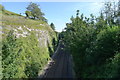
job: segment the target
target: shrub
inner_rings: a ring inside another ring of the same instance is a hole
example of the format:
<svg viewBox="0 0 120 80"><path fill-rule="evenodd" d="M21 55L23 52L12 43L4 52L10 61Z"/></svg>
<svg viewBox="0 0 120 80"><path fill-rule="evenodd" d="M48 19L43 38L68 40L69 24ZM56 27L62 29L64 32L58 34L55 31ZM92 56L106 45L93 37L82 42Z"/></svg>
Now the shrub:
<svg viewBox="0 0 120 80"><path fill-rule="evenodd" d="M119 54L115 54L119 52L120 52L120 36L119 38L120 32L120 28L118 26L114 26L112 27L108 27L105 29L101 31L100 32L97 36L97 39L91 44L90 48L87 48L86 53L87 51L86 59L86 63L87 65L85 66L89 66L89 68L85 70L84 74L86 74L86 75L83 76L86 77L87 74L87 76L88 77L93 77L102 78L106 78L117 77L118 73L119 75L118 71L119 67L119 62L117 62L119 59ZM94 72L94 73L92 76L91 73L92 73ZM111 58L112 60L112 61L110 60ZM117 55L117 59L116 57ZM113 64L114 63L116 64Z"/></svg>
<svg viewBox="0 0 120 80"><path fill-rule="evenodd" d="M2 55L3 59L2 57L3 69L4 67L3 72L3 78L32 78L37 77L40 70L42 69L49 59L49 53L47 49L47 47L40 48L38 42L38 41L34 33L31 33L31 35L27 37L16 38L14 34L13 35L13 31L10 31L7 37L3 42L2 53Z"/></svg>

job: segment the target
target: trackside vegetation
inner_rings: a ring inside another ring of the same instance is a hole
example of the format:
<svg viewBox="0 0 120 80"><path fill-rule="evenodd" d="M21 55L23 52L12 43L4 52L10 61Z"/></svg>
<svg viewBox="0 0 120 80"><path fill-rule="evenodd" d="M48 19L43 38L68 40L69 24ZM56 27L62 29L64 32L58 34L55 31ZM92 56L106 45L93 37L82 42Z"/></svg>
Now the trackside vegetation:
<svg viewBox="0 0 120 80"><path fill-rule="evenodd" d="M2 14L2 19L0 20L2 24L2 28L0 28L1 35L2 37L2 41L0 42L2 50L1 51L2 55L0 55L0 59L2 60L0 64L3 67L0 67L0 71L2 72L2 74L0 73L0 78L6 79L10 78L14 79L12 78L34 78L38 77L38 76L41 71L45 66L51 58L57 46L57 32L53 31L53 29L44 21L40 20L26 19L25 17L15 13L8 11L3 8L4 10L3 9L0 13L1 16Z"/></svg>
<svg viewBox="0 0 120 80"><path fill-rule="evenodd" d="M81 78L120 78L120 25L118 17L120 16L119 14L120 8L113 8L109 6L113 6L113 4L109 2L108 2L106 3L105 4L105 9L102 11L101 12L99 17L95 17L92 13L91 16L90 14L91 18L84 17L84 15L83 14L79 15L80 13L78 9L77 12L76 17L71 16L71 23L67 23L66 26L67 26L64 30L60 35L64 42L65 43L66 51L68 51L72 54L74 63L74 67L76 75L76 77ZM120 4L116 4L119 6L120 6ZM106 13L102 12L105 11ZM120 3L119 1L118 3ZM114 15L113 13L114 11Z"/></svg>

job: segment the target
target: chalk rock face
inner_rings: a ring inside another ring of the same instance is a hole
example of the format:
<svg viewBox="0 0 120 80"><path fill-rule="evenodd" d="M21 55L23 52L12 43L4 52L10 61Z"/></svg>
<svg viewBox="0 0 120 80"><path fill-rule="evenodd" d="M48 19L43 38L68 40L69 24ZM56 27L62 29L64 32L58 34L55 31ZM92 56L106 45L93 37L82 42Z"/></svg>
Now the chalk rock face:
<svg viewBox="0 0 120 80"><path fill-rule="evenodd" d="M30 28L24 25L23 27L21 26L18 27L14 29L13 28L14 32L15 36L16 34L16 38L25 37L29 36L30 34L31 36L31 32L34 32L35 33L37 38L38 38L39 44L40 47L44 47L42 46L47 47L48 45L46 44L50 43L50 36L49 31L45 30L36 29ZM41 23L41 25L42 25L42 24ZM47 24L47 26L48 26L48 25Z"/></svg>

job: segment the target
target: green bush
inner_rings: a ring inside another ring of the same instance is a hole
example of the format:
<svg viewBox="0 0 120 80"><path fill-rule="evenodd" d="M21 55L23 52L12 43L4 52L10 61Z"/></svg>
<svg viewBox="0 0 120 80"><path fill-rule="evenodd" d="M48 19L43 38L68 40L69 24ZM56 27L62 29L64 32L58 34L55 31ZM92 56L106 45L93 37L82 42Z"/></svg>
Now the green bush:
<svg viewBox="0 0 120 80"><path fill-rule="evenodd" d="M109 27L108 28L101 31L97 36L97 38L93 44L92 44L87 52L90 53L86 56L90 56L95 60L92 60L92 63L95 64L99 64L97 65L104 63L106 59L114 56L116 52L118 52L120 47L119 43L120 45L120 37L119 36L120 32L120 28L116 26L112 27L113 28Z"/></svg>
<svg viewBox="0 0 120 80"><path fill-rule="evenodd" d="M91 44L90 48L87 48L86 53L87 53L86 58L86 64L88 65L85 65L90 67L86 69L84 73L85 74L84 77L90 77L105 78L118 77L119 62L115 62L117 61L119 60L119 56L118 52L120 52L120 36L119 38L120 32L120 28L118 26L115 26L111 27L107 27L106 29L99 31L101 32L97 35L97 39ZM93 74L91 76L91 73L95 73ZM114 65L113 62L114 62L116 63ZM117 56L117 60L116 57L113 56ZM111 60L112 58L112 62Z"/></svg>
<svg viewBox="0 0 120 80"><path fill-rule="evenodd" d="M10 31L10 32L5 40L3 41L2 54L3 73L3 78L32 78L37 77L39 72L44 66L48 61L50 59L49 54L49 50L48 52L47 47L42 47L44 48L39 47L38 41L34 33L31 33L31 35L27 37L16 38L14 34L13 35L13 31Z"/></svg>

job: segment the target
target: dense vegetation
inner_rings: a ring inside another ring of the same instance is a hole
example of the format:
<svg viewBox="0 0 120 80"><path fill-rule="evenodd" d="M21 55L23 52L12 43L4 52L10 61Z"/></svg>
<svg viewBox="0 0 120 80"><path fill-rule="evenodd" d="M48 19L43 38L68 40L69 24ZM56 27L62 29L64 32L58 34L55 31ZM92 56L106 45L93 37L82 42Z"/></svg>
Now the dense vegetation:
<svg viewBox="0 0 120 80"><path fill-rule="evenodd" d="M118 4L118 7L113 9L113 4L109 2L107 3L105 3L105 8L101 13L99 17L95 18L95 16L91 14L91 18L86 18L82 13L80 17L79 14L79 10L77 10L77 12L76 17L71 16L71 23L67 23L66 25L67 27L60 35L64 42L66 47L66 51L68 51L72 54L74 62L74 67L76 74L77 77L84 78L120 78L120 25L118 17L120 16L120 7L119 9L120 4ZM110 10L114 10L113 12ZM106 13L103 12L105 11Z"/></svg>
<svg viewBox="0 0 120 80"><path fill-rule="evenodd" d="M2 69L0 66L0 71L2 71L2 75L0 72L0 78L3 77L3 79L10 78L34 78L38 76L38 75L47 63L51 58L50 57L54 52L57 46L57 33L54 31L52 29L45 21L39 20L25 19L25 17L15 13L8 11L4 9L1 13L0 11L0 15L2 15L2 19L0 21L2 21L2 27L0 30L1 33L0 36L2 36L2 41L0 41L0 45L2 42L2 44L0 47L2 47L2 58L0 54L0 59L2 59L2 65ZM1 66L1 62L0 64Z"/></svg>
<svg viewBox="0 0 120 80"><path fill-rule="evenodd" d="M3 68L4 68L3 72L3 76L6 78L22 78L37 77L38 75L39 70L43 69L42 68L47 62L50 58L49 55L49 51L48 53L47 48L42 47L41 50L38 43L37 38L36 38L34 33L31 35L25 38L17 39L16 40L15 36L11 30L9 34L7 37L3 42L2 52Z"/></svg>

